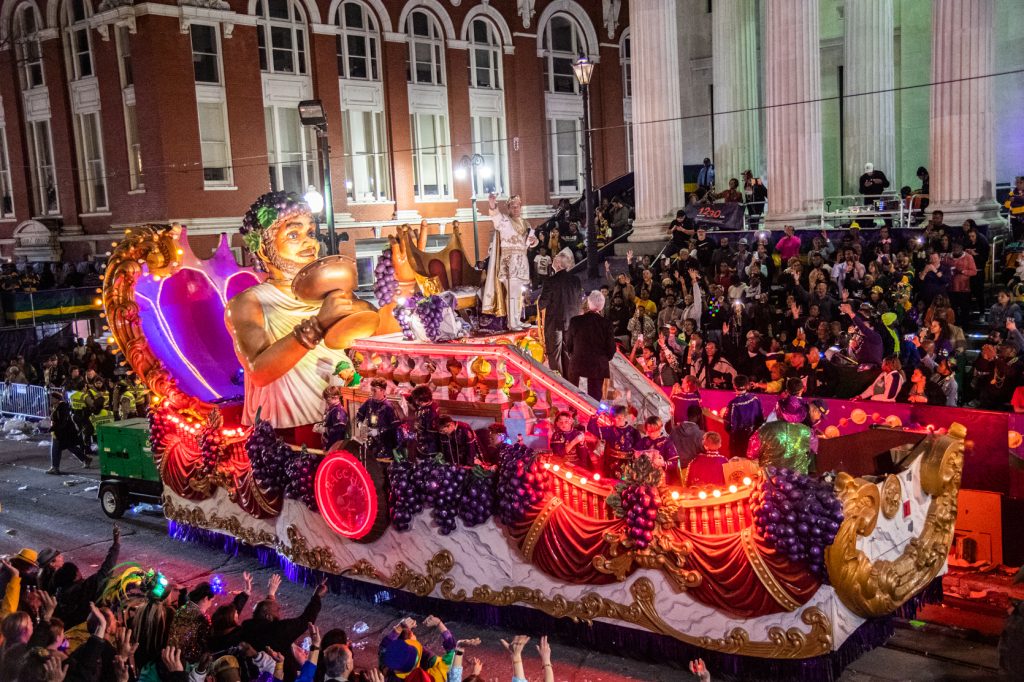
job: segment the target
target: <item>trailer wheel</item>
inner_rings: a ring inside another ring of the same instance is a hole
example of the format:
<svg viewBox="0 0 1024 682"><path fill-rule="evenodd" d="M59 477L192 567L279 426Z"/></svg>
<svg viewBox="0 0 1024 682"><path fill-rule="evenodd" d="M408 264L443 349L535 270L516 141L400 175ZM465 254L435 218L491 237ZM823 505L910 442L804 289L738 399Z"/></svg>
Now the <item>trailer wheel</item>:
<svg viewBox="0 0 1024 682"><path fill-rule="evenodd" d="M99 497L103 511L110 518L117 519L122 517L127 507L127 495L122 485L107 483L100 486Z"/></svg>

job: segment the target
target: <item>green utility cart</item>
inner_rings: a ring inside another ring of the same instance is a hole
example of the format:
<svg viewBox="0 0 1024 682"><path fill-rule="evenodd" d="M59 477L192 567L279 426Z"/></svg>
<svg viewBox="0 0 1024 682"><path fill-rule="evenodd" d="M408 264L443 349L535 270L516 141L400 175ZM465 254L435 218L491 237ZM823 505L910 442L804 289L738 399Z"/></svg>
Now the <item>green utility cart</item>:
<svg viewBox="0 0 1024 682"><path fill-rule="evenodd" d="M114 421L98 425L96 429L101 477L99 496L104 513L112 518L120 518L129 505L142 502L161 503L162 485L149 443L149 421L143 417L119 421Z"/></svg>

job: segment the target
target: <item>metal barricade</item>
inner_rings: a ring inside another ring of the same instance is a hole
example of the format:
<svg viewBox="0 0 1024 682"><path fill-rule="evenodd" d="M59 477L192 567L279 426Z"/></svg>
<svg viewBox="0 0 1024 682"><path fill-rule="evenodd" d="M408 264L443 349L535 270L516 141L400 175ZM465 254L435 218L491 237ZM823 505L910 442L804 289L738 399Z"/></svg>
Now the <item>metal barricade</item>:
<svg viewBox="0 0 1024 682"><path fill-rule="evenodd" d="M50 412L48 392L46 388L42 386L13 383L0 383L0 414L11 416L16 416L28 418L47 418Z"/></svg>

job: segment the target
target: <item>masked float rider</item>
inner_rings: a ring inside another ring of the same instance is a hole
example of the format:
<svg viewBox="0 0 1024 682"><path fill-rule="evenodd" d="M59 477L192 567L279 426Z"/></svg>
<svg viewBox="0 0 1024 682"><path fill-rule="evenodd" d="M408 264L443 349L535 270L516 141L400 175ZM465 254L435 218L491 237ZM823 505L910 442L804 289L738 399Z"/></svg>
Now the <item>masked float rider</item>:
<svg viewBox="0 0 1024 682"><path fill-rule="evenodd" d="M360 406L356 414L356 421L360 428L365 430L366 455L377 458L390 458L398 444L398 430L401 422L394 408L386 396L387 382L381 378L375 378L370 383L371 389L370 398Z"/></svg>

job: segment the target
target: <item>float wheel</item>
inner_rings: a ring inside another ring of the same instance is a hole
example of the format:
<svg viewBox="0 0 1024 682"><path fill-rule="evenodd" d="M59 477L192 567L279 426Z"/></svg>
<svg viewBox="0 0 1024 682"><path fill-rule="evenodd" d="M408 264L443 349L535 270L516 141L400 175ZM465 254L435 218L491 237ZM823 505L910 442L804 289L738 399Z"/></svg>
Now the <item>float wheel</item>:
<svg viewBox="0 0 1024 682"><path fill-rule="evenodd" d="M318 467L315 482L315 495L320 513L329 526L340 535L354 541L372 542L381 536L389 524L389 518L383 471L377 461L370 461L367 468L349 450L335 449L328 452Z"/></svg>

